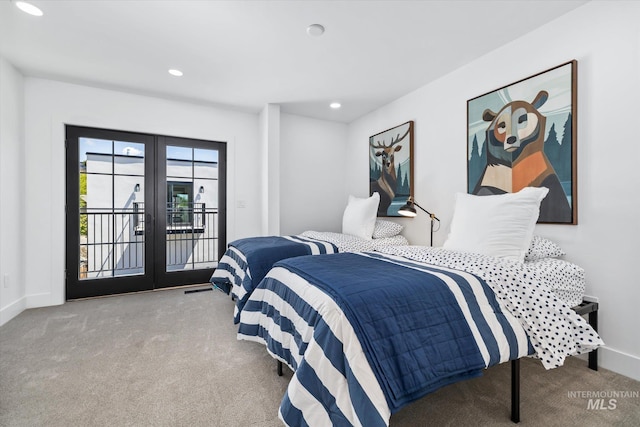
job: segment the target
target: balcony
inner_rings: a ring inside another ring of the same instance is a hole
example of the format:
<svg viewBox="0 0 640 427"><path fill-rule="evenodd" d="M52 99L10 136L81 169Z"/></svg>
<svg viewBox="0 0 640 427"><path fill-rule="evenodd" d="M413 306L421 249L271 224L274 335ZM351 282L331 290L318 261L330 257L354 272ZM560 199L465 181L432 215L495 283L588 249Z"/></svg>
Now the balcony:
<svg viewBox="0 0 640 427"><path fill-rule="evenodd" d="M217 215L217 209L207 209L205 203L191 203L190 206L177 206L172 203L167 203L166 228L166 234L196 234L205 232L207 221L210 224L215 224L215 219L214 215ZM143 235L145 223L144 206L144 202L133 203L133 211L134 229L136 235Z"/></svg>
<svg viewBox="0 0 640 427"><path fill-rule="evenodd" d="M110 277L143 273L144 268L145 238L145 215L144 203L133 203L131 208L117 209L84 209L80 214L81 231L80 236L80 278ZM217 247L218 236L217 221L218 210L206 207L205 203L193 203L192 206L173 206L168 203L166 214L166 271L216 267L218 258Z"/></svg>

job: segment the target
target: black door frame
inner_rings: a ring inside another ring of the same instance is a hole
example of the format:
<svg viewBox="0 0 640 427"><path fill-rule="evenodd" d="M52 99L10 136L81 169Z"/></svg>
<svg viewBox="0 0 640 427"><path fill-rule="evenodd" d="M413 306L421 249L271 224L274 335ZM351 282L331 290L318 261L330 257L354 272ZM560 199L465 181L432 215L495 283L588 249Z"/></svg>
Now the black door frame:
<svg viewBox="0 0 640 427"><path fill-rule="evenodd" d="M181 146L193 148L214 149L218 151L218 245L217 252L220 258L226 249L226 143L186 138L164 136L158 136L156 146L156 176L154 180L156 200L155 211L155 236L166 235L167 225L166 220L167 216L166 207L167 192L166 175L166 146ZM167 239L156 239L154 264L155 272L155 288L161 288L179 286L183 284L195 284L208 283L212 273L209 269L166 271L166 247Z"/></svg>
<svg viewBox="0 0 640 427"><path fill-rule="evenodd" d="M66 125L66 175L65 204L66 218L65 225L66 247L65 276L67 300L90 297L143 291L192 284L207 283L213 269L184 270L166 273L166 238L156 238L156 236L166 236L166 146L171 145L218 150L218 259L226 250L226 143L221 142L172 137L133 132ZM80 244L79 173L79 137L145 143L145 187L144 204L153 209L145 209L145 219L144 234L145 240L144 273L135 275L86 279L79 279Z"/></svg>

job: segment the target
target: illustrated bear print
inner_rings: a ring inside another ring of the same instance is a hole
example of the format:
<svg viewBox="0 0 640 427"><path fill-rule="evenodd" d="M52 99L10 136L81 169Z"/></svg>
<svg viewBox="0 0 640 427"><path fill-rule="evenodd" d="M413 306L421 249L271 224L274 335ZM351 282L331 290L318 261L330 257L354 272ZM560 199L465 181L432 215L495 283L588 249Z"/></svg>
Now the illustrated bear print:
<svg viewBox="0 0 640 427"><path fill-rule="evenodd" d="M483 113L483 120L490 123L486 131L486 143L484 144L487 155L487 164L473 194L480 195L500 194L516 192L527 186L540 187L547 187L550 191L541 204L539 222L571 222L572 213L568 200L555 171L544 152L544 142L546 119L538 110L548 99L548 92L540 91L531 103L519 99L506 104L497 114L487 108Z"/></svg>

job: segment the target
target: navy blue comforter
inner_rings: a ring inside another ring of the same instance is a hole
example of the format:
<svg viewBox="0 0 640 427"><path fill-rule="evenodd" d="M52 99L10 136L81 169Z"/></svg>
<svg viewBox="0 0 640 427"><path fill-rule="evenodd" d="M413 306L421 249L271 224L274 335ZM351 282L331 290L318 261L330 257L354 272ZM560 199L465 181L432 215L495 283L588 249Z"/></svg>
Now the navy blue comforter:
<svg viewBox="0 0 640 427"><path fill-rule="evenodd" d="M443 386L480 375L485 365L470 328L451 290L439 277L414 269L351 253L315 257L301 257L289 259L276 263L274 267L281 266L299 275L323 290L335 300L344 312L355 331L372 368L384 392L392 412L409 403Z"/></svg>

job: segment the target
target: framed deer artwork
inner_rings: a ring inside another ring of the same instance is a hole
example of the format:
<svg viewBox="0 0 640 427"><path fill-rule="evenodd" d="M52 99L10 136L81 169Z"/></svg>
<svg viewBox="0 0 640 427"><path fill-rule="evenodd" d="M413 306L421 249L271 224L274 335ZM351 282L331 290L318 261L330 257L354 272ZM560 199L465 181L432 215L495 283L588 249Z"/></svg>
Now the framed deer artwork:
<svg viewBox="0 0 640 427"><path fill-rule="evenodd" d="M401 216L397 210L404 205L409 197L413 195L413 153L414 121L409 121L402 124L369 137L370 195L377 191L380 195L380 202L377 216L384 217Z"/></svg>
<svg viewBox="0 0 640 427"><path fill-rule="evenodd" d="M577 62L573 60L467 101L467 175L468 193L479 195L498 194L516 192L527 186L546 187L550 190L540 205L539 223L577 224L576 121L577 97Z"/></svg>

